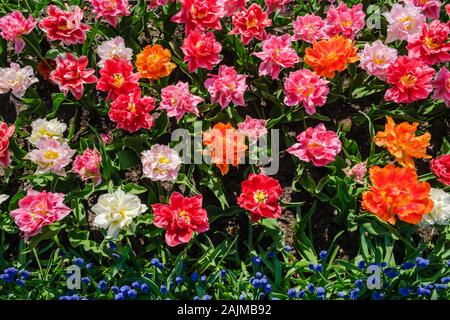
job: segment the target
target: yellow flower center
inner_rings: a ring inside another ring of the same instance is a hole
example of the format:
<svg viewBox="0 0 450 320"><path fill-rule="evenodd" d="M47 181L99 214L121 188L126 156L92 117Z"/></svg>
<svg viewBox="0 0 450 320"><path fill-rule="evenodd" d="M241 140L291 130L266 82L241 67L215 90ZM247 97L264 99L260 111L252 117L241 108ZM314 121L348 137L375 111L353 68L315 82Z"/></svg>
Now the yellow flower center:
<svg viewBox="0 0 450 320"><path fill-rule="evenodd" d="M49 212L48 208L45 203L39 203L34 209L34 210L31 214L32 221L34 221L40 218L48 216L50 212Z"/></svg>
<svg viewBox="0 0 450 320"><path fill-rule="evenodd" d="M249 20L248 19L247 24L246 22L248 28L251 28L257 26L257 22L255 18L253 18Z"/></svg>
<svg viewBox="0 0 450 320"><path fill-rule="evenodd" d="M169 159L165 156L163 156L159 158L159 163L161 164L165 164L169 163Z"/></svg>
<svg viewBox="0 0 450 320"><path fill-rule="evenodd" d="M119 210L119 213L123 220L124 219L126 218L126 210L127 209L123 208Z"/></svg>
<svg viewBox="0 0 450 320"><path fill-rule="evenodd" d="M52 160L58 159L59 155L59 153L53 150L49 150L45 152L44 153L43 155L45 159Z"/></svg>
<svg viewBox="0 0 450 320"><path fill-rule="evenodd" d="M411 74L404 75L401 79L402 84L406 87L410 87L414 86L417 80L417 78Z"/></svg>
<svg viewBox="0 0 450 320"><path fill-rule="evenodd" d="M200 19L204 18L207 14L207 12L200 13L195 6L192 6L190 12L191 10L191 13L192 17Z"/></svg>
<svg viewBox="0 0 450 320"><path fill-rule="evenodd" d="M437 48L439 45L438 40L434 38L426 37L424 41L425 43L428 47L428 48L433 49Z"/></svg>
<svg viewBox="0 0 450 320"><path fill-rule="evenodd" d="M261 190L259 190L254 193L254 200L258 203L265 203L268 199L268 194L265 192Z"/></svg>
<svg viewBox="0 0 450 320"><path fill-rule="evenodd" d="M109 3L109 5L107 5L107 9L111 10L117 8L117 1L115 0L110 0Z"/></svg>
<svg viewBox="0 0 450 320"><path fill-rule="evenodd" d="M342 58L334 51L333 51L329 53L326 60L330 65L335 63L339 61Z"/></svg>
<svg viewBox="0 0 450 320"><path fill-rule="evenodd" d="M188 223L190 223L191 220L190 217L189 213L185 210L180 210L178 213L178 218L183 219Z"/></svg>
<svg viewBox="0 0 450 320"><path fill-rule="evenodd" d="M378 58L374 58L373 61L375 64L380 65L385 63L387 61L382 57L376 57Z"/></svg>
<svg viewBox="0 0 450 320"><path fill-rule="evenodd" d="M351 20L345 20L347 21L343 21L341 24L342 26L347 28L352 26L353 25L353 21Z"/></svg>
<svg viewBox="0 0 450 320"><path fill-rule="evenodd" d="M128 108L129 111L133 113L136 111L136 105L133 103L129 103Z"/></svg>
<svg viewBox="0 0 450 320"><path fill-rule="evenodd" d="M411 31L414 26L414 20L411 16L407 16L405 17L400 19L400 22L403 23L404 28L409 31L410 29Z"/></svg>
<svg viewBox="0 0 450 320"><path fill-rule="evenodd" d="M120 88L123 84L126 81L121 73L117 73L112 75L114 83L113 84L116 88Z"/></svg>
<svg viewBox="0 0 450 320"><path fill-rule="evenodd" d="M310 142L307 146L308 149L316 148L320 147L324 147L320 144L321 143L317 141L314 141Z"/></svg>
<svg viewBox="0 0 450 320"><path fill-rule="evenodd" d="M298 95L302 95L306 97L309 97L314 91L314 87L313 85L309 85L308 88L304 89L306 88L302 86L297 88L297 93Z"/></svg>
<svg viewBox="0 0 450 320"><path fill-rule="evenodd" d="M66 30L72 29L72 24L69 22L68 21L66 25L61 25L57 27L58 29L59 30L64 31L68 31Z"/></svg>
<svg viewBox="0 0 450 320"><path fill-rule="evenodd" d="M236 87L237 86L233 83L229 83L226 85L229 90L233 92L235 91Z"/></svg>

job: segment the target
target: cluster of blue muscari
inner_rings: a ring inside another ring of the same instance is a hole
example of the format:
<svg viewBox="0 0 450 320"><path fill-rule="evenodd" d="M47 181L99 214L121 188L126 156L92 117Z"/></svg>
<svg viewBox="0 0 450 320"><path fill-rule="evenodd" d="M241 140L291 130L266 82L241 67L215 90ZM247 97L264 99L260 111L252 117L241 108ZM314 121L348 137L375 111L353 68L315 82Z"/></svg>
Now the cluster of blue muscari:
<svg viewBox="0 0 450 320"><path fill-rule="evenodd" d="M137 299L140 295L149 293L151 287L144 281L135 281L129 285L115 286L110 286L106 280L102 279L97 284L97 288L101 293L108 294L112 293L115 300ZM375 263L368 263L363 260L357 262L357 268L363 272L368 265L377 265L381 267L385 277L391 279L401 276L405 271L413 269L418 271L430 265L430 260L418 256L415 260L405 262L398 267L387 267L387 262ZM421 284L416 287L399 287L399 294L403 297L417 296L422 297L431 296L433 290L440 291L448 289L450 277L444 277L434 283ZM184 276L180 275L169 283L160 285L159 292L166 297L177 286L194 284L198 282L206 283L207 277L194 271L189 275ZM325 299L326 289L320 286L316 287L313 283L309 283L303 289L291 288L287 290L287 296L291 299L301 299L308 298ZM272 286L267 276L261 272L257 272L249 280L250 284L256 290L256 294L259 299L272 292ZM18 286L23 286L30 273L24 269L20 271L12 267L4 270L0 277L0 281L11 283L15 280ZM338 298L356 300L368 294L363 288L365 284L364 279L357 279L349 291L341 291L334 293ZM319 260L317 264L309 263L308 268L313 272L323 272L323 265L329 254L323 249L318 255ZM94 268L94 264L85 262L83 258L74 258L73 263L80 267L84 267L89 270ZM225 284L228 278L228 273L226 269L222 269L216 275L211 277L212 281L219 279ZM86 299L70 291L68 294L60 297L61 300L79 300ZM374 301L384 299L385 295L380 289L369 293ZM165 269L164 264L160 262L158 258L153 258L150 264L160 271ZM253 256L252 263L261 270L263 259L259 256ZM195 296L193 300L209 300L213 297L205 293L201 296ZM82 277L82 282L88 286L92 280L88 277ZM271 251L265 256L269 259L275 258L275 252ZM240 293L239 299L243 300L247 298L247 293ZM292 249L290 246L285 246L283 251L290 253ZM116 246L110 242L110 249L116 250ZM450 261L445 261L446 265L450 267ZM150 273L144 277L153 277ZM333 296L333 292L328 294Z"/></svg>
<svg viewBox="0 0 450 320"><path fill-rule="evenodd" d="M19 271L17 268L13 267L8 267L10 268L5 269L1 275L0 273L0 281L3 281L7 283L11 283L15 282L19 287L23 287L26 283L26 279L30 277L30 272L24 269Z"/></svg>
<svg viewBox="0 0 450 320"><path fill-rule="evenodd" d="M73 294L71 295L67 295L61 296L60 295L59 300L88 300L87 298L83 297L81 297L77 294Z"/></svg>
<svg viewBox="0 0 450 320"><path fill-rule="evenodd" d="M297 289L293 288L288 289L287 294L290 300L291 299L303 299L307 294L310 295L312 294L315 297L319 299L324 299L325 297L326 292L325 288L321 287L317 287L312 283L308 283L308 284L305 289L302 289L297 292Z"/></svg>
<svg viewBox="0 0 450 320"><path fill-rule="evenodd" d="M269 281L269 280L266 275L264 275L260 272L256 272L255 276L250 277L249 281L252 286L256 289L262 289L265 294L272 292L272 286Z"/></svg>

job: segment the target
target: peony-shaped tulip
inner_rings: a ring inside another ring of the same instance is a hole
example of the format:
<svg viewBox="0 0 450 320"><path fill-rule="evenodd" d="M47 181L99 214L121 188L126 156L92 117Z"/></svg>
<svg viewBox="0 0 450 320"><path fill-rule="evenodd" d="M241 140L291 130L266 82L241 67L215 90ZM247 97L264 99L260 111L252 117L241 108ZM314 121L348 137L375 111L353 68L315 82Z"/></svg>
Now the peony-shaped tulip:
<svg viewBox="0 0 450 320"><path fill-rule="evenodd" d="M191 94L189 90L189 85L187 82L183 82L179 81L176 85L170 85L166 87L161 90L161 101L159 109L166 110L168 117L175 117L178 121L187 113L194 113L197 117L200 115L198 110L197 105L204 101L201 97Z"/></svg>
<svg viewBox="0 0 450 320"><path fill-rule="evenodd" d="M284 103L288 106L302 105L304 107L307 114L312 115L316 113L316 106L318 107L323 106L326 102L329 89L327 85L329 82L323 79L319 76L315 74L308 69L302 69L291 73L290 73L284 84L284 92L285 96Z"/></svg>
<svg viewBox="0 0 450 320"><path fill-rule="evenodd" d="M223 175L227 174L229 170L229 165L238 166L245 155L245 150L247 150L247 146L245 144L245 136L239 132L229 123L225 124L220 122L216 124L209 130L203 133L203 143L207 148L204 153L211 157L211 162L218 167Z"/></svg>
<svg viewBox="0 0 450 320"><path fill-rule="evenodd" d="M190 33L185 39L181 48L185 56L184 61L188 63L189 72L195 72L199 68L204 68L211 70L215 64L220 62L219 54L222 49L221 43L217 42L212 32L202 33L198 28Z"/></svg>
<svg viewBox="0 0 450 320"><path fill-rule="evenodd" d="M266 135L268 131L266 127L268 120L262 119L256 119L246 115L245 121L238 123L238 131L243 134L249 138L250 143L255 142L256 142L256 139L261 138L259 137Z"/></svg>
<svg viewBox="0 0 450 320"><path fill-rule="evenodd" d="M261 7L257 4L253 3L248 9L240 11L234 14L232 19L234 27L229 34L239 34L244 45L246 45L254 38L261 40L265 39L267 34L264 28L271 26L272 22L267 16L269 15L263 11Z"/></svg>
<svg viewBox="0 0 450 320"><path fill-rule="evenodd" d="M95 70L91 68L87 69L86 68L88 64L88 59L85 55L78 58L68 52L63 56L62 54L56 58L57 65L55 70L51 72L50 79L59 86L60 90L67 96L69 90L78 101L82 96L84 91L84 84L89 84L97 82L97 78L94 74Z"/></svg>
<svg viewBox="0 0 450 320"><path fill-rule="evenodd" d="M431 188L430 193L430 198L433 202L434 206L432 210L429 214L424 215L420 225L424 226L435 225L448 225L450 222L450 194L441 189Z"/></svg>
<svg viewBox="0 0 450 320"><path fill-rule="evenodd" d="M26 66L22 69L19 64L11 63L9 68L0 68L0 94L4 94L10 92L18 98L22 98L25 94L27 89L34 83L38 82L38 79L34 76L34 72L31 66Z"/></svg>
<svg viewBox="0 0 450 320"><path fill-rule="evenodd" d="M148 210L147 206L141 203L141 201L137 195L126 193L120 188L113 192L100 195L98 201L91 209L96 215L93 222L94 225L100 228L107 229L107 238L117 238L121 229L133 227L133 219L134 219Z"/></svg>
<svg viewBox="0 0 450 320"><path fill-rule="evenodd" d="M129 8L129 4L128 0L88 0L93 7L93 12L96 16L97 21L98 20L102 19L110 25L116 27L119 18L123 16L130 16Z"/></svg>
<svg viewBox="0 0 450 320"><path fill-rule="evenodd" d="M362 208L367 211L372 213L377 216L382 220L394 225L397 219L413 224L417 224L422 220L423 216L431 212L433 208L433 202L430 198L430 185L426 182L419 182L417 174L413 169L406 167L401 168L391 164L383 168L376 166L369 169L370 179L372 184L369 191L364 192L362 198Z"/></svg>
<svg viewBox="0 0 450 320"><path fill-rule="evenodd" d="M180 244L187 243L191 240L193 233L202 233L209 230L209 224L206 210L202 208L202 204L203 196L199 195L191 197L185 197L181 194L177 192L173 192L170 197L169 204L153 204L152 208L154 215L153 224L159 228L166 229L165 238L167 244L172 247Z"/></svg>
<svg viewBox="0 0 450 320"><path fill-rule="evenodd" d="M145 177L149 178L154 181L176 181L180 167L182 162L177 152L169 147L164 145L155 144L148 150L142 152L142 158L143 172Z"/></svg>
<svg viewBox="0 0 450 320"><path fill-rule="evenodd" d="M125 130L132 133L142 128L149 129L153 126L154 120L150 112L155 109L155 99L147 96L141 96L140 90L137 90L129 94L123 94L116 98L111 105L108 115L111 121L115 122L118 128Z"/></svg>
<svg viewBox="0 0 450 320"><path fill-rule="evenodd" d="M156 44L147 46L136 56L136 66L141 78L146 78L152 80L157 80L161 78L169 76L176 66L171 60L171 54L170 50L164 48L160 45Z"/></svg>
<svg viewBox="0 0 450 320"><path fill-rule="evenodd" d="M313 14L309 14L302 16L297 16L296 20L292 22L294 30L294 34L293 39L297 41L302 40L300 41L305 41L311 43L323 39L328 38L327 34L326 34L324 29L325 23L320 16L317 16Z"/></svg>
<svg viewBox="0 0 450 320"><path fill-rule="evenodd" d="M283 14L286 10L286 6L294 0L265 0L266 6L267 6L266 10L268 14L272 13L273 12L279 11Z"/></svg>
<svg viewBox="0 0 450 320"><path fill-rule="evenodd" d="M384 81L386 80L388 70L392 63L396 62L397 56L397 50L389 47L383 44L381 40L377 40L371 44L366 43L363 50L360 52L358 54L360 62L359 66L363 69L370 75L375 76Z"/></svg>
<svg viewBox="0 0 450 320"><path fill-rule="evenodd" d="M94 148L95 149L86 149L82 154L75 157L73 164L72 171L76 173L80 176L83 181L92 180L95 186L101 183L102 179L100 170L102 159L100 154L98 150Z"/></svg>
<svg viewBox="0 0 450 320"><path fill-rule="evenodd" d="M407 46L408 52L408 57L413 59L420 60L429 65L434 65L443 62L450 61L450 50L449 33L450 29L448 25L438 20L434 20L429 24L424 23L423 25L421 34L415 34L409 37Z"/></svg>
<svg viewBox="0 0 450 320"><path fill-rule="evenodd" d="M282 67L283 68L291 68L300 61L300 59L296 52L292 47L291 41L291 37L288 33L280 36L269 35L267 39L263 41L262 52L252 53L263 61L259 65L259 76L270 75L272 79L278 79Z"/></svg>
<svg viewBox="0 0 450 320"><path fill-rule="evenodd" d="M239 75L233 66L229 67L221 64L217 75L209 74L210 78L205 81L205 87L211 95L211 103L219 103L223 110L227 106L232 102L235 106L245 106L244 94L247 88L246 79L248 75Z"/></svg>
<svg viewBox="0 0 450 320"><path fill-rule="evenodd" d="M62 142L64 140L63 135L68 126L64 123L59 121L55 118L50 120L43 119L39 119L35 120L31 123L32 131L28 141L34 145L36 145L40 139L45 138L53 138L58 140Z"/></svg>
<svg viewBox="0 0 450 320"><path fill-rule="evenodd" d="M262 218L271 218L278 219L281 215L281 208L279 204L279 200L283 194L283 190L279 182L275 179L262 174L252 174L249 175L248 179L242 182L241 185L242 192L237 199L238 205L250 213L250 217L253 222L257 222Z"/></svg>
<svg viewBox="0 0 450 320"><path fill-rule="evenodd" d="M38 26L46 33L49 41L61 41L66 45L81 44L85 42L86 38L86 33L90 28L89 26L81 22L84 16L83 12L79 6L72 6L72 10L66 3L66 11L65 11L54 5L48 6L47 13L47 17L41 20Z"/></svg>
<svg viewBox="0 0 450 320"><path fill-rule="evenodd" d="M438 180L438 181L447 186L450 186L450 154L446 154L448 155L443 155L434 159L430 161L430 167L434 174Z"/></svg>
<svg viewBox="0 0 450 320"><path fill-rule="evenodd" d="M133 65L127 60L119 58L105 60L103 69L100 70L100 78L97 83L97 90L108 92L107 100L113 100L122 95L128 95L136 91L139 91L139 73L133 73Z"/></svg>
<svg viewBox="0 0 450 320"><path fill-rule="evenodd" d="M446 67L442 67L442 68L434 80L431 82L434 88L433 99L437 100L442 99L448 108L449 106L450 108L450 72Z"/></svg>
<svg viewBox="0 0 450 320"><path fill-rule="evenodd" d="M61 176L66 176L64 168L72 161L71 159L75 153L75 151L71 149L66 142L60 142L59 140L51 138L41 138L36 145L37 149L31 151L23 158L30 160L37 165L37 169L36 174L51 172Z"/></svg>
<svg viewBox="0 0 450 320"><path fill-rule="evenodd" d="M406 40L412 35L416 34L420 34L423 23L426 21L426 17L421 13L421 9L410 4L403 6L397 3L392 6L391 11L383 13L386 18L387 22L389 23L387 33L386 43L392 42L396 40Z"/></svg>
<svg viewBox="0 0 450 320"><path fill-rule="evenodd" d="M419 124L417 123L410 124L407 122L403 122L397 125L392 118L388 116L384 131L379 131L374 138L374 141L377 146L386 147L390 153L394 156L397 162L403 166L406 166L415 169L415 164L413 158L431 158L426 154L426 150L430 143L431 135L428 133L418 136L414 135Z"/></svg>
<svg viewBox="0 0 450 320"><path fill-rule="evenodd" d="M101 60L96 64L100 67L103 68L106 60L115 58L122 59L129 61L131 61L133 56L133 49L125 47L125 42L123 38L119 36L115 37L115 38L102 42L100 46L97 49L97 53Z"/></svg>
<svg viewBox="0 0 450 320"><path fill-rule="evenodd" d="M237 12L244 10L245 10L246 4L248 0L228 0L224 1L224 8L225 16L230 17Z"/></svg>
<svg viewBox="0 0 450 320"><path fill-rule="evenodd" d="M37 23L36 19L31 15L26 19L21 12L16 10L0 18L0 34L5 40L14 42L15 51L18 55L22 52L25 46L25 42L23 36L31 33Z"/></svg>
<svg viewBox="0 0 450 320"><path fill-rule="evenodd" d="M329 78L334 78L336 72L340 72L346 69L348 64L358 61L357 49L351 40L341 36L334 36L329 39L325 39L313 43L313 46L306 49L304 60L318 75Z"/></svg>
<svg viewBox="0 0 450 320"><path fill-rule="evenodd" d="M440 15L440 11L442 3L438 0L402 0L406 3L414 6L420 8L422 12L425 16L426 17L432 20L438 20Z"/></svg>
<svg viewBox="0 0 450 320"><path fill-rule="evenodd" d="M360 184L364 184L364 179L366 175L367 171L366 162L360 162L351 167L344 168L343 171L347 177L354 179L354 181Z"/></svg>
<svg viewBox="0 0 450 320"><path fill-rule="evenodd" d="M14 133L15 129L14 125L9 126L4 122L0 122L0 167L5 168L9 166L11 161L10 159L9 144L9 140Z"/></svg>
<svg viewBox="0 0 450 320"><path fill-rule="evenodd" d="M331 5L327 14L325 32L331 37L340 34L349 39L354 39L357 33L364 28L365 24L365 14L363 10L363 5L361 4L354 5L352 8L348 8L344 2L340 2L338 7Z"/></svg>
<svg viewBox="0 0 450 320"><path fill-rule="evenodd" d="M313 165L318 167L325 166L334 161L336 156L341 150L342 144L335 132L326 130L325 125L321 123L314 128L310 127L305 131L300 133L296 138L298 142L287 149L287 151L297 157L301 160L307 162L312 162Z"/></svg>
<svg viewBox="0 0 450 320"><path fill-rule="evenodd" d="M18 202L19 208L14 210L10 213L19 229L24 233L25 242L31 237L39 234L44 226L50 225L57 221L61 220L71 212L71 209L63 203L64 199L64 194L60 193L55 193L44 191L40 192L33 190L28 190L27 195Z"/></svg>
<svg viewBox="0 0 450 320"><path fill-rule="evenodd" d="M409 103L427 98L433 89L431 82L435 73L434 69L430 67L419 59L415 59L403 56L399 56L396 61L389 66L387 73L387 83L394 85L385 92L385 101L393 101L397 103Z"/></svg>
<svg viewBox="0 0 450 320"><path fill-rule="evenodd" d="M185 24L185 33L188 34L197 28L198 28L202 31L206 31L208 29L221 30L222 28L219 20L225 15L224 6L225 0L179 0L181 7L180 11L172 17L172 21Z"/></svg>

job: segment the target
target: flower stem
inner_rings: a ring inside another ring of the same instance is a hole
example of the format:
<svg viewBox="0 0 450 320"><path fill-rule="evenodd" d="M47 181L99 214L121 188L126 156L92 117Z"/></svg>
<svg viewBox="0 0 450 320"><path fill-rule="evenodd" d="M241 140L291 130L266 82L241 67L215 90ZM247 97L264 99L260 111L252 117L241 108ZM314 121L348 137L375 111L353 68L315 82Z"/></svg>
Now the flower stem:
<svg viewBox="0 0 450 320"><path fill-rule="evenodd" d="M47 61L46 58L43 57L39 50L35 47L31 41L30 41L25 37L23 37L23 38L28 45L35 51L38 56L46 65L49 69L53 69L52 68Z"/></svg>

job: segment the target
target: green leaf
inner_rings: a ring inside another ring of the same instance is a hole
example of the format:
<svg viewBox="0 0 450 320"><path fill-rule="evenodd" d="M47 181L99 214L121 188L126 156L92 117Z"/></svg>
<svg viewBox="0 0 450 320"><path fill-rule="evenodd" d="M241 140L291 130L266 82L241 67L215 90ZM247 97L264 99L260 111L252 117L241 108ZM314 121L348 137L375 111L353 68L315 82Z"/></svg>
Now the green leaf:
<svg viewBox="0 0 450 320"><path fill-rule="evenodd" d="M443 138L443 142L440 150L440 154L443 155L450 154L450 142L446 139L448 138Z"/></svg>
<svg viewBox="0 0 450 320"><path fill-rule="evenodd" d="M283 237L283 233L276 219L268 218L264 218L266 219L262 219L260 223L263 227L266 232L270 235L277 247L280 247L282 242Z"/></svg>
<svg viewBox="0 0 450 320"><path fill-rule="evenodd" d="M139 159L134 151L130 150L124 150L119 152L118 151L117 157L119 161L119 166L120 170L125 170L129 168L133 167L139 163Z"/></svg>
<svg viewBox="0 0 450 320"><path fill-rule="evenodd" d="M123 188L123 190L127 193L136 194L134 195L141 194L147 192L147 188L144 187L134 183L127 183Z"/></svg>
<svg viewBox="0 0 450 320"><path fill-rule="evenodd" d="M229 205L225 195L223 189L221 182L219 178L215 176L209 176L204 178L200 180L200 185L203 185L209 188L220 202L222 209L229 207Z"/></svg>

